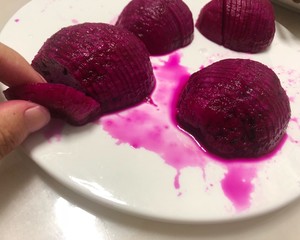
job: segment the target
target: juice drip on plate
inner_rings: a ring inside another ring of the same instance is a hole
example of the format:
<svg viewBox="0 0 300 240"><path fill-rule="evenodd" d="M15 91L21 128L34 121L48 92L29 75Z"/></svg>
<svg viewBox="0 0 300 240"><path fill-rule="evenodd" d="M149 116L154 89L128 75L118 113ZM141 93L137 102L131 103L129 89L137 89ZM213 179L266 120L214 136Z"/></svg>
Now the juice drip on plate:
<svg viewBox="0 0 300 240"><path fill-rule="evenodd" d="M251 194L254 190L253 180L256 178L256 174L257 170L254 166L250 167L246 167L241 164L236 165L227 165L228 172L225 175L225 176L221 182L222 189L227 198L231 200L234 205L237 211L241 211L247 208L251 205Z"/></svg>
<svg viewBox="0 0 300 240"><path fill-rule="evenodd" d="M65 126L65 122L59 119L53 118L50 122L42 131L43 134L45 139L50 143L54 140L58 142L61 141L62 137L62 133Z"/></svg>
<svg viewBox="0 0 300 240"><path fill-rule="evenodd" d="M174 187L177 189L181 188L179 178L180 170L188 166L199 166L204 167L205 163L204 159L199 152L199 146L186 135L179 130L174 119L175 99L181 88L188 79L190 75L185 67L179 65L180 56L177 54L170 56L169 60L159 65L154 66L157 83L155 91L152 96L152 100L124 112L104 117L101 120L101 124L105 130L114 138L118 140L118 144L126 143L135 148L144 148L158 154L169 165L173 167L177 170L177 175L174 179Z"/></svg>

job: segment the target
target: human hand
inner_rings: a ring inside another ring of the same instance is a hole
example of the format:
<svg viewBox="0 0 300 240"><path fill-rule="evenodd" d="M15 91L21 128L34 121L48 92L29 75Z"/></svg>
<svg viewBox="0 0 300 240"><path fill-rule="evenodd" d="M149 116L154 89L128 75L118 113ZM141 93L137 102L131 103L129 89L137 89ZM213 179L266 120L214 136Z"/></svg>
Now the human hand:
<svg viewBox="0 0 300 240"><path fill-rule="evenodd" d="M50 119L50 115L47 109L37 104L30 102L19 100L12 100L14 101L0 102L0 159L17 147L18 145L22 143L29 134L40 129L48 123ZM9 87L23 84L31 82L44 82L43 78L31 67L25 59L12 49L1 43L0 44L0 82L1 82Z"/></svg>

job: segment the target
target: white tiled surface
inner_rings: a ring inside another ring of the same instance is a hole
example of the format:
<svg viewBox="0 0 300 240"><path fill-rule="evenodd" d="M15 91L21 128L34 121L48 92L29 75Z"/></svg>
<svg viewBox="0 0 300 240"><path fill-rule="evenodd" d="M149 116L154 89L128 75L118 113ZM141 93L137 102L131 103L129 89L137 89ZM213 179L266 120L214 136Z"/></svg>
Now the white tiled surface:
<svg viewBox="0 0 300 240"><path fill-rule="evenodd" d="M185 225L161 223L137 218L120 213L92 203L62 186L51 178L29 159L20 153L16 151L0 162L0 240L13 240L17 239L28 240L55 240L100 239L111 240L175 240L179 239L198 240L206 239L227 240L243 239L248 240L295 240L300 239L300 199L283 209L261 217L232 223L209 225ZM300 42L300 15L275 6L277 20L291 31ZM0 18L0 28L2 28L10 16L29 0L0 0L1 11Z"/></svg>

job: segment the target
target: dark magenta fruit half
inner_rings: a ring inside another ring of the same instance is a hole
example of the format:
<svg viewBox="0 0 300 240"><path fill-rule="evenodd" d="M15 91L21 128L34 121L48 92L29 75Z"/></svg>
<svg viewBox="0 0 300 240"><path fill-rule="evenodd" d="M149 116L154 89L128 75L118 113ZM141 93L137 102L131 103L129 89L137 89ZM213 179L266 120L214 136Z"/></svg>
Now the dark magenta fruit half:
<svg viewBox="0 0 300 240"><path fill-rule="evenodd" d="M169 53L175 50L186 46L192 42L193 38L194 28L193 17L191 12L187 5L181 0L132 0L123 10L118 19L116 25L127 29L132 32L144 42L151 55L161 55Z"/></svg>
<svg viewBox="0 0 300 240"><path fill-rule="evenodd" d="M258 157L271 152L277 146L284 135L291 115L289 100L276 75L270 68L256 61L241 59L227 59L215 63L197 72L192 75L184 88L178 101L176 112L179 125L197 139L208 151L225 158L249 158Z"/></svg>
<svg viewBox="0 0 300 240"><path fill-rule="evenodd" d="M207 38L212 41L225 47L236 51L254 53L260 52L266 49L271 43L274 37L275 31L275 18L271 2L268 0L213 0L204 6L199 15L196 24L196 28Z"/></svg>
<svg viewBox="0 0 300 240"><path fill-rule="evenodd" d="M85 23L63 28L50 37L41 48L33 60L32 63L33 68L37 71L50 83L61 83L72 87L83 92L100 103L103 113L112 112L126 108L141 102L152 93L155 86L155 80L148 52L144 44L132 33L122 28L107 24L101 23Z"/></svg>

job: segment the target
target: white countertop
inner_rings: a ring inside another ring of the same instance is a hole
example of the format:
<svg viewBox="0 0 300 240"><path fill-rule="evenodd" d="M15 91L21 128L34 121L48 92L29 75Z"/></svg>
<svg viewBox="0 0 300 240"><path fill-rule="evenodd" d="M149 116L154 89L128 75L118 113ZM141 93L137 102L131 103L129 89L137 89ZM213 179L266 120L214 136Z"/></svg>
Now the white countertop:
<svg viewBox="0 0 300 240"><path fill-rule="evenodd" d="M156 222L126 215L93 203L78 195L61 185L45 173L32 161L17 150L0 162L0 240L7 240L20 239L24 240L63 239L69 240L84 239L107 239L112 240L116 239L129 240L137 239L141 240L152 239L166 240L185 239L218 239L222 240L249 239L253 240L260 239L280 239L290 240L299 239L300 233L299 223L300 219L300 200L294 202L288 206L275 212L259 217L232 223L202 225L198 224L192 225L185 225ZM275 6L277 20L288 29L300 40L300 15ZM0 30L15 11L25 4L29 0L1 0Z"/></svg>

